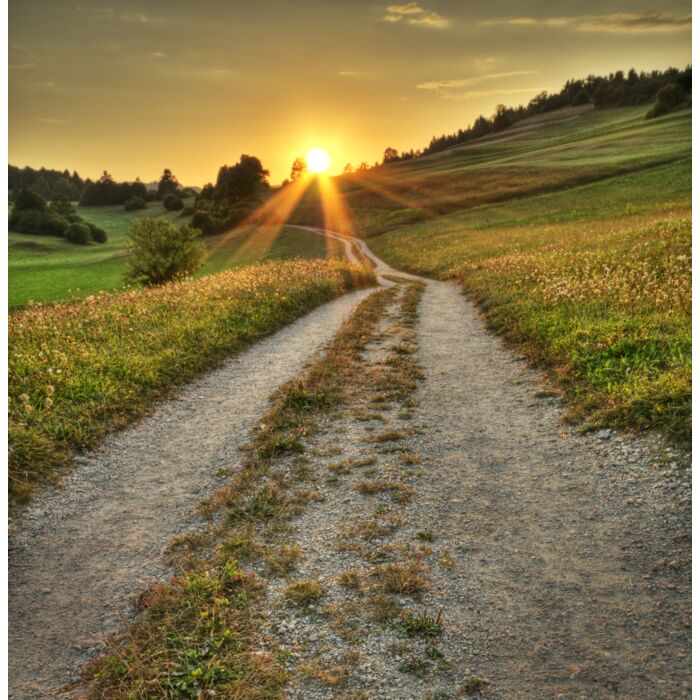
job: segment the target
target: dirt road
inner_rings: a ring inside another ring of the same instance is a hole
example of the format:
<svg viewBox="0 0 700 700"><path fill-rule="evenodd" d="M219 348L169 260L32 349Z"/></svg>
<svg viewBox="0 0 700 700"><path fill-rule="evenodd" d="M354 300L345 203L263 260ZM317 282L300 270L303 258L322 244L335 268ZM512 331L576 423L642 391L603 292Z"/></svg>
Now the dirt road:
<svg viewBox="0 0 700 700"><path fill-rule="evenodd" d="M333 477L317 482L323 497L306 505L295 525L295 538L304 555L298 576L314 576L327 583L327 599L354 621L354 634L343 635L331 613L301 616L277 605L272 585L270 630L289 651L290 691L306 698L335 698L340 689L308 671L310 661L348 659L340 686L370 698L454 697L475 692L489 698L678 698L690 696L690 485L687 464L654 439L604 433L584 435L562 425L560 402L543 391L542 380L485 328L474 308L451 282L427 282L414 326L406 329L396 305L362 358L354 404L341 410L309 446L317 470L333 469ZM196 525L195 506L237 467L237 453L275 386L294 376L367 292L361 292L322 307L186 389L177 400L161 405L150 419L111 438L72 475L66 490L39 498L17 529L10 556L10 697L17 698L53 697L86 658L148 580L168 574L160 554L172 537ZM427 579L419 595L401 594L394 600L416 615L441 612L432 637L407 639L406 625L366 617L375 594L368 583L395 552L409 552ZM407 352L423 372L423 380L405 403L378 402L371 390L372 372L393 362ZM381 543L337 549L351 520L383 524ZM333 234L371 259L380 275L400 275L371 253L364 243ZM336 582L340 573L353 570L360 582L353 590ZM359 471L338 468L343 458L368 466Z"/></svg>

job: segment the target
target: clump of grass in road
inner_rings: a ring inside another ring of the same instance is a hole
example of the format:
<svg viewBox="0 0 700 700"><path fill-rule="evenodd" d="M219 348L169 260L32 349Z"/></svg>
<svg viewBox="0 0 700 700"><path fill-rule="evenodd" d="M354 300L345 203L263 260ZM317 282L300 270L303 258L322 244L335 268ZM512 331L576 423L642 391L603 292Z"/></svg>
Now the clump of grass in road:
<svg viewBox="0 0 700 700"><path fill-rule="evenodd" d="M108 430L132 421L164 393L322 303L349 290L371 284L373 277L369 270L340 263L319 261L275 263L142 291L92 297L74 303L32 307L12 313L9 320L9 461L10 495L14 502L28 499L38 484L52 480L69 464L72 450L94 446Z"/></svg>
<svg viewBox="0 0 700 700"><path fill-rule="evenodd" d="M295 606L306 608L318 602L322 597L324 592L322 586L317 580L311 579L302 579L291 583L285 588L284 593L286 599Z"/></svg>
<svg viewBox="0 0 700 700"><path fill-rule="evenodd" d="M395 593L403 595L419 595L429 587L429 582L427 578L425 567L420 561L410 559L404 562L392 562L375 568L374 574L383 590L388 593Z"/></svg>
<svg viewBox="0 0 700 700"><path fill-rule="evenodd" d="M129 626L121 647L115 647L112 654L92 664L88 671L92 672L94 681L91 697L101 698L200 697L202 688L224 688L227 697L280 697L286 674L279 663L270 653L259 652L262 642L258 621L258 611L264 589L253 575L242 572L233 560L203 572L192 572L167 584L155 584L141 598L142 615Z"/></svg>
<svg viewBox="0 0 700 700"><path fill-rule="evenodd" d="M420 636L426 638L435 638L441 636L443 630L442 619L442 609L434 616L430 615L426 610L415 614L406 611L401 617L400 622L400 626L403 632L408 636Z"/></svg>

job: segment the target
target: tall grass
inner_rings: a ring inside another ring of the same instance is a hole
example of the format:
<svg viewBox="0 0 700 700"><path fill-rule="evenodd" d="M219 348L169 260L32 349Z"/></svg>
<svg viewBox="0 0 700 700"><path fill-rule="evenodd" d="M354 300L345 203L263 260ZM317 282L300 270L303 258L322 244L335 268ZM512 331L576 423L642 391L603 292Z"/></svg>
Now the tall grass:
<svg viewBox="0 0 700 700"><path fill-rule="evenodd" d="M682 213L659 220L652 215L532 227L452 231L436 240L406 232L377 240L375 249L389 261L417 272L459 278L465 290L480 303L490 326L521 347L537 364L550 368L572 401L571 418L588 420L594 425L659 429L685 443L690 437L691 389L691 219Z"/></svg>
<svg viewBox="0 0 700 700"><path fill-rule="evenodd" d="M349 290L371 284L374 278L370 270L333 261L270 263L143 291L91 296L77 302L44 306L37 304L9 315L9 461L10 495L14 502L28 499L37 484L53 480L70 462L72 450L95 446L106 431L135 419L159 396L259 338L294 320L314 307Z"/></svg>

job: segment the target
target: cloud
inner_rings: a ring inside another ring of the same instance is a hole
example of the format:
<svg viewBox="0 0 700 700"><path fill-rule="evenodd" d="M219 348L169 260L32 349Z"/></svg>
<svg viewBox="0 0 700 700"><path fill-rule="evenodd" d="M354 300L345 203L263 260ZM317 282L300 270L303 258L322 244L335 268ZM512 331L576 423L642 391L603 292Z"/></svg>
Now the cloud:
<svg viewBox="0 0 700 700"><path fill-rule="evenodd" d="M166 53L159 51L155 51L150 53L150 57L157 59L162 59L166 57Z"/></svg>
<svg viewBox="0 0 700 700"><path fill-rule="evenodd" d="M67 123L71 120L66 119L62 119L49 117L42 117L40 118L36 118L35 121L42 123L53 125L58 125Z"/></svg>
<svg viewBox="0 0 700 700"><path fill-rule="evenodd" d="M444 93L440 95L444 99L462 101L478 98L499 95L511 95L527 93L535 95L543 91L543 87L527 87L529 88L502 89L484 90L468 91L461 93Z"/></svg>
<svg viewBox="0 0 700 700"><path fill-rule="evenodd" d="M436 12L432 12L417 18L411 18L408 20L409 24L427 26L437 28L444 28L448 26L450 22L450 20L440 15Z"/></svg>
<svg viewBox="0 0 700 700"><path fill-rule="evenodd" d="M583 32L628 33L668 32L691 29L692 19L690 15L678 17L654 11L636 13L632 12L613 13L608 15L589 15L562 17L536 18L530 17L517 17L484 21L479 24L483 26L546 27L551 28L567 28Z"/></svg>
<svg viewBox="0 0 700 700"><path fill-rule="evenodd" d="M104 21L121 22L136 25L144 25L161 24L165 22L165 17L158 17L141 12L129 12L119 11L115 8L110 6L102 6L100 7L91 7L86 9L95 19ZM75 10L80 13L87 11L83 6L78 5Z"/></svg>
<svg viewBox="0 0 700 700"><path fill-rule="evenodd" d="M390 23L396 23L403 22L411 25L442 29L450 25L450 20L436 12L424 8L416 2L412 2L402 5L395 4L387 6L384 21Z"/></svg>
<svg viewBox="0 0 700 700"><path fill-rule="evenodd" d="M404 5L391 5L386 8L388 13L398 15L403 15L422 14L426 11L416 2L411 2Z"/></svg>
<svg viewBox="0 0 700 700"><path fill-rule="evenodd" d="M523 70L489 74L485 75L462 79L441 80L429 81L416 85L416 89L429 90L439 92L449 91L457 88L471 86L483 82L496 80L511 77L536 74L538 71Z"/></svg>

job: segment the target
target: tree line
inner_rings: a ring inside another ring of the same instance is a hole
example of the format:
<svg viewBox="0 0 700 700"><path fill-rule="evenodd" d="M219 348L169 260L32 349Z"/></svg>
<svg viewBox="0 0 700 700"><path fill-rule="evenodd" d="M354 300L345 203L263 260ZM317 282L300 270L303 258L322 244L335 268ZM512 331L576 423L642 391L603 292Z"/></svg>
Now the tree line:
<svg viewBox="0 0 700 700"><path fill-rule="evenodd" d="M422 149L400 152L390 147L384 151L383 163L399 162L438 152L459 144L474 140L489 134L501 132L523 119L565 107L592 104L595 109L640 105L655 102L647 116L652 118L690 102L692 91L692 67L688 66L684 69L672 68L662 71L638 72L632 68L627 73L619 71L603 76L590 75L583 79L569 79L558 93L541 92L526 105L510 107L499 104L491 117L480 116L468 127L449 134L433 137L428 146Z"/></svg>

